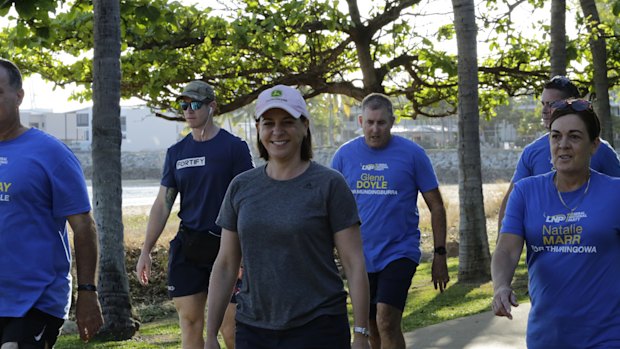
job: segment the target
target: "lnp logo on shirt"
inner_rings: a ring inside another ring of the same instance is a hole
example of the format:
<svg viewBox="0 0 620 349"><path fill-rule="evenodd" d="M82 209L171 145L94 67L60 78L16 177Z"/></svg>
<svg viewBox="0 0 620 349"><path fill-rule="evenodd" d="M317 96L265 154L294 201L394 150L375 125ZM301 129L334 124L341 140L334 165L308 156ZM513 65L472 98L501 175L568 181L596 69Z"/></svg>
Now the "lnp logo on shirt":
<svg viewBox="0 0 620 349"><path fill-rule="evenodd" d="M178 160L176 164L176 168L177 170L190 167L198 167L205 166L206 161L204 156L202 157L190 158Z"/></svg>
<svg viewBox="0 0 620 349"><path fill-rule="evenodd" d="M6 157L0 157L0 166L3 165L8 164L8 158Z"/></svg>
<svg viewBox="0 0 620 349"><path fill-rule="evenodd" d="M368 171L372 170L377 171L382 171L389 168L387 164L385 163L372 163L370 164L362 164L361 166L363 171Z"/></svg>
<svg viewBox="0 0 620 349"><path fill-rule="evenodd" d="M583 218L587 218L587 214L583 211L580 211L576 212L571 212L566 214L546 215L545 214L545 219L546 223L550 223L573 222L578 222Z"/></svg>

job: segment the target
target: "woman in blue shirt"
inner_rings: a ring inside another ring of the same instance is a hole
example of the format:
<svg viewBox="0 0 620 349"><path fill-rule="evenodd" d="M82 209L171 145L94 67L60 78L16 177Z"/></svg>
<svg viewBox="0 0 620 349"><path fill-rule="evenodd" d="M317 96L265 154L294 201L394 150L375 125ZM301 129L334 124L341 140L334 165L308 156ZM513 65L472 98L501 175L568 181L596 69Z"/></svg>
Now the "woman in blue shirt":
<svg viewBox="0 0 620 349"><path fill-rule="evenodd" d="M526 246L530 296L532 307L528 318L527 335L527 348L620 348L620 246L620 179L607 176L590 168L590 160L600 143L600 123L589 101L574 99L555 102L551 120L549 141L554 171L542 175L526 178L516 183L509 199L498 244L492 259L492 273L494 288L492 308L496 315L511 318L511 307L519 305L510 285L524 245Z"/></svg>

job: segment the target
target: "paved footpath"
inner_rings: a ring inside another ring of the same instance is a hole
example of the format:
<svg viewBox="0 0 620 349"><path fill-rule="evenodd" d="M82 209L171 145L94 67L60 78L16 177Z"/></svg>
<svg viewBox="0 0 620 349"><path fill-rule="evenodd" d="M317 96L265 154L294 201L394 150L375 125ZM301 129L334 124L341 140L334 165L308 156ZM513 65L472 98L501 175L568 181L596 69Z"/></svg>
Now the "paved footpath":
<svg viewBox="0 0 620 349"><path fill-rule="evenodd" d="M483 313L453 320L419 329L405 334L407 349L434 349L438 348L445 349L525 349L525 333L528 315L530 308L530 303L524 303L512 309L513 321L503 317L496 317L490 312Z"/></svg>

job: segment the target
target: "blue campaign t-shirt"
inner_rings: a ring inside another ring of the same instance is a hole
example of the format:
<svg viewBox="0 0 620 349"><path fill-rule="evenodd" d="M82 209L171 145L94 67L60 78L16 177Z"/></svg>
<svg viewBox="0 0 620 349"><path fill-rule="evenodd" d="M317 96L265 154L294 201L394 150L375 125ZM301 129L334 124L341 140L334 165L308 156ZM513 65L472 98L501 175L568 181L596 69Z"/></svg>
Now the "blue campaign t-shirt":
<svg viewBox="0 0 620 349"><path fill-rule="evenodd" d="M332 167L343 174L356 199L362 223L361 228L367 272L377 272L383 270L390 262L403 257L419 263L421 254L420 249L419 213L417 207L418 192L423 193L438 188L438 182L430 160L421 146L400 136L392 136L387 146L382 149L373 149L365 143L364 137L358 137L342 145L332 159Z"/></svg>
<svg viewBox="0 0 620 349"><path fill-rule="evenodd" d="M203 231L208 230L219 234L221 230L215 223L223 199L230 181L238 174L254 167L250 151L246 142L221 128L217 135L208 141L198 142L193 139L191 133L168 149L164 166L161 186L178 189L181 198L179 215L184 226L190 229Z"/></svg>
<svg viewBox="0 0 620 349"><path fill-rule="evenodd" d="M14 139L0 142L0 317L20 317L33 307L58 318L66 318L70 307L71 255L66 226L66 216L88 212L91 208L81 167L73 153L63 144L51 136L33 128Z"/></svg>
<svg viewBox="0 0 620 349"><path fill-rule="evenodd" d="M520 157L511 182L515 183L519 180L527 177L546 173L552 170L551 154L549 142L549 133L547 133L525 147ZM599 147L591 159L590 167L595 170L613 177L620 177L620 161L616 152L606 141L602 140Z"/></svg>
<svg viewBox="0 0 620 349"><path fill-rule="evenodd" d="M591 170L591 179L578 190L561 194L567 208L561 202L553 180L555 172L527 178L517 182L510 196L502 226L502 234L517 234L525 239L529 280L529 289L532 307L529 316L527 330L527 344L529 349L544 348L620 348L620 203L620 180Z"/></svg>

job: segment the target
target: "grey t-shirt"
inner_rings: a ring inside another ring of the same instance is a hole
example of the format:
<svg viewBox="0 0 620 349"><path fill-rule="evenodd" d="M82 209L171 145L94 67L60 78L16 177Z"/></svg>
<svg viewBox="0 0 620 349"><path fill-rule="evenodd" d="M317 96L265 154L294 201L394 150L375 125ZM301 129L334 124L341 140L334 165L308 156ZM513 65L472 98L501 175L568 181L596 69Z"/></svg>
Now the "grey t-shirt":
<svg viewBox="0 0 620 349"><path fill-rule="evenodd" d="M241 323L265 329L282 330L301 326L321 315L346 313L346 294L333 257L334 243L334 233L359 223L357 207L353 196L340 173L313 162L302 175L287 181L274 180L266 175L266 165L242 173L231 182L216 221L221 227L239 233L244 270L242 288L237 296L238 306L236 318Z"/></svg>

